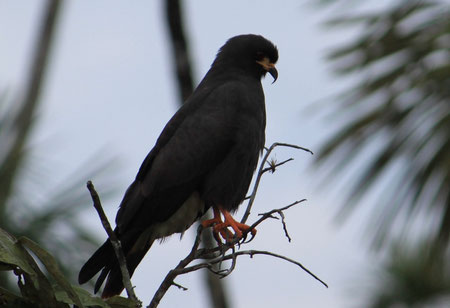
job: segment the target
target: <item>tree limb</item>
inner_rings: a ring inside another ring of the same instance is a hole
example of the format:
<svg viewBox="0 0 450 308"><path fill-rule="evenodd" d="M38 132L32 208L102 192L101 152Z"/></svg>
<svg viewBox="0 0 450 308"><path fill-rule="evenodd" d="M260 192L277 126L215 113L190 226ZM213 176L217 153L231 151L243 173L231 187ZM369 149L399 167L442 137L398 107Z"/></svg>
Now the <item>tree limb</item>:
<svg viewBox="0 0 450 308"><path fill-rule="evenodd" d="M94 207L99 215L100 219L105 230L111 243L117 258L120 268L122 276L122 281L127 293L128 297L134 300L136 304L136 307L142 307L142 303L137 297L134 292L129 273L126 265L126 261L125 256L122 249L121 243L112 229L109 222L107 217L103 210L99 196L92 182L88 180L87 187L91 195Z"/></svg>

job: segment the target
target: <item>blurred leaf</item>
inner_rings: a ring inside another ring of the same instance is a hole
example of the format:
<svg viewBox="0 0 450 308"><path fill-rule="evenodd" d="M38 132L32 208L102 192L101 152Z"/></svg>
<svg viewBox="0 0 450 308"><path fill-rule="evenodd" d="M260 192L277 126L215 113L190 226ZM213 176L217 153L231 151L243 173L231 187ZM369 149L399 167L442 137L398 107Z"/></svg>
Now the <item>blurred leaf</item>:
<svg viewBox="0 0 450 308"><path fill-rule="evenodd" d="M2 270L8 270L13 271L19 278L19 284L22 296L17 295L6 289L0 287L0 307L48 307L63 308L70 307L66 304L75 305L80 308L93 306L107 308L126 308L131 307L135 308L135 303L130 299L116 296L105 301L98 297L92 295L85 290L77 286L72 286L60 270L55 258L36 243L27 238L22 237L18 240L0 228L0 261L2 266ZM32 257L25 248L29 249L39 260L45 267L48 272L55 282L55 284L51 285L48 278L43 274Z"/></svg>
<svg viewBox="0 0 450 308"><path fill-rule="evenodd" d="M384 263L383 268L371 277L375 277L375 286L369 289L369 296L367 305L365 307L373 308L406 307L447 307L450 303L450 265L448 252L445 253L445 257L441 257L436 255L432 245L427 242L411 245L401 241L391 247L388 258Z"/></svg>
<svg viewBox="0 0 450 308"><path fill-rule="evenodd" d="M21 302L21 297L13 293L8 290L1 287L0 288L0 307L23 307L18 304Z"/></svg>
<svg viewBox="0 0 450 308"><path fill-rule="evenodd" d="M110 305L111 308L134 308L136 307L136 303L132 300L131 299L118 296L114 296L114 297L109 298L105 301Z"/></svg>
<svg viewBox="0 0 450 308"><path fill-rule="evenodd" d="M20 268L25 272L30 275L34 275L36 274L31 266L27 264L28 259L26 255L24 255L28 253L22 249L21 250L17 244L19 242L12 236L4 230L0 229L0 262L16 266Z"/></svg>
<svg viewBox="0 0 450 308"><path fill-rule="evenodd" d="M13 273L19 277L18 284L23 298L22 302L26 303L30 302L34 302L35 306L42 307L44 302L46 307L67 307L67 306L57 302L49 281L41 271L31 255L26 250L18 240L0 228L0 261L6 263L15 265ZM11 292L5 292L5 296L0 297L2 301L12 300L17 301L17 296L13 297ZM38 247L34 247L38 252Z"/></svg>
<svg viewBox="0 0 450 308"><path fill-rule="evenodd" d="M67 293L70 298L75 304L81 308L83 306L75 291L72 288L70 284L66 279L61 272L57 263L53 257L47 252L36 244L36 243L25 237L21 237L19 240L21 244L31 250L39 259L61 288Z"/></svg>
<svg viewBox="0 0 450 308"><path fill-rule="evenodd" d="M448 245L450 241L450 51L450 3L443 1L404 1L389 4L386 9L374 13L368 12L334 18L327 23L327 27L344 26L360 26L360 33L356 38L330 52L328 58L334 65L334 69L338 76L353 76L357 83L338 97L337 106L331 114L346 119L346 123L324 142L317 157L317 163L331 166L327 175L338 175L356 161L362 166L354 177L354 181L348 184L349 190L348 201L340 214L345 216L362 203L363 199L376 187L381 191L373 217L377 217L374 235L374 243L384 244L393 228L406 230L407 226L398 223L402 214L409 226L418 213L428 213L438 221L439 227L432 236L435 240Z"/></svg>
<svg viewBox="0 0 450 308"><path fill-rule="evenodd" d="M82 303L85 307L96 306L96 307L111 308L105 301L98 297L93 296L87 291L77 286L72 286L72 290L73 289L77 297ZM55 291L55 295L59 302L60 301L69 304L75 304L72 298L68 296L66 290L60 288L59 285L54 286Z"/></svg>

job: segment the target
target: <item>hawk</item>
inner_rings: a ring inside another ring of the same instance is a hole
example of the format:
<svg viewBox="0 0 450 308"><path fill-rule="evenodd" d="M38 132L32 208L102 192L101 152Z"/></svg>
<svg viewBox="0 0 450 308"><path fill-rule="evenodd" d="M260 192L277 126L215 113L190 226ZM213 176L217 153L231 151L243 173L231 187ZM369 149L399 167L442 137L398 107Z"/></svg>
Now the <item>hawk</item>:
<svg viewBox="0 0 450 308"><path fill-rule="evenodd" d="M204 227L212 226L215 238L228 240L230 236L242 238L244 232L253 231L249 227L234 220L230 213L235 212L244 199L265 143L265 127L266 123L265 102L261 79L268 71L276 81L278 74L275 65L278 59L278 51L275 45L260 35L249 34L236 36L228 40L220 49L208 72L193 93L165 126L155 145L143 162L134 181L127 189L117 214L115 233L121 242L131 276L155 240L185 231L209 209L213 210L214 218L202 222ZM102 295L105 298L120 294L124 288L120 269L111 242L107 240L80 269L79 284L85 283L101 271L95 286L95 292L106 282Z"/></svg>

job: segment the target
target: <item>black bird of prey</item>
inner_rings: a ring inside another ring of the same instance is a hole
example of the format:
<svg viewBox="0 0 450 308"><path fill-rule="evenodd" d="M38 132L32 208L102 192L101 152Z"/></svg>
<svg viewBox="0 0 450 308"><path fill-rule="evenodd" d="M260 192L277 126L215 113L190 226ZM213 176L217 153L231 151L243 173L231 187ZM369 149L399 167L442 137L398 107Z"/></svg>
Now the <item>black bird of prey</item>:
<svg viewBox="0 0 450 308"><path fill-rule="evenodd" d="M244 232L250 231L248 226L235 221L229 213L236 210L245 197L260 154L264 146L266 121L265 102L261 79L268 71L276 81L278 74L274 65L278 59L278 52L274 44L261 36L249 34L233 37L220 49L209 71L193 93L165 126L155 145L143 162L134 181L127 190L117 213L115 233L121 242L131 276L155 240L185 231L209 209L213 208L214 218L201 223L206 227L211 225L217 241L221 236L227 241L231 235L241 239ZM101 270L95 286L96 293L107 277L102 297L106 298L120 294L124 288L119 265L111 244L108 239L82 267L79 276L79 284L85 283ZM228 228L234 230L234 236Z"/></svg>

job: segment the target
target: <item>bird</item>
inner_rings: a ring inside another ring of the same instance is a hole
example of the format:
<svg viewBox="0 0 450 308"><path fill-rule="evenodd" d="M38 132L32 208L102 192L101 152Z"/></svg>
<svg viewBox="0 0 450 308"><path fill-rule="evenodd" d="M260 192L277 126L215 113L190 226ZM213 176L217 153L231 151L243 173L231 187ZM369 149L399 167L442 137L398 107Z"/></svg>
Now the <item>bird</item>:
<svg viewBox="0 0 450 308"><path fill-rule="evenodd" d="M259 158L264 148L266 120L265 99L261 80L268 72L273 78L273 83L279 78L275 65L278 59L278 49L272 42L260 35L244 34L230 38L219 50L209 70L192 94L166 124L152 149L144 160L132 184L127 188L116 215L114 233L121 242L128 270L131 276L155 240L160 240L176 233L183 233L212 207L214 218L200 222L205 227L212 227L215 240L234 238L240 239L251 230L253 236L256 231L244 224L237 222L232 216L245 198ZM111 243L108 238L81 268L78 279L80 284L86 283L101 271L94 287L95 294L106 280L101 297L107 298L120 294L124 289L121 272Z"/></svg>

